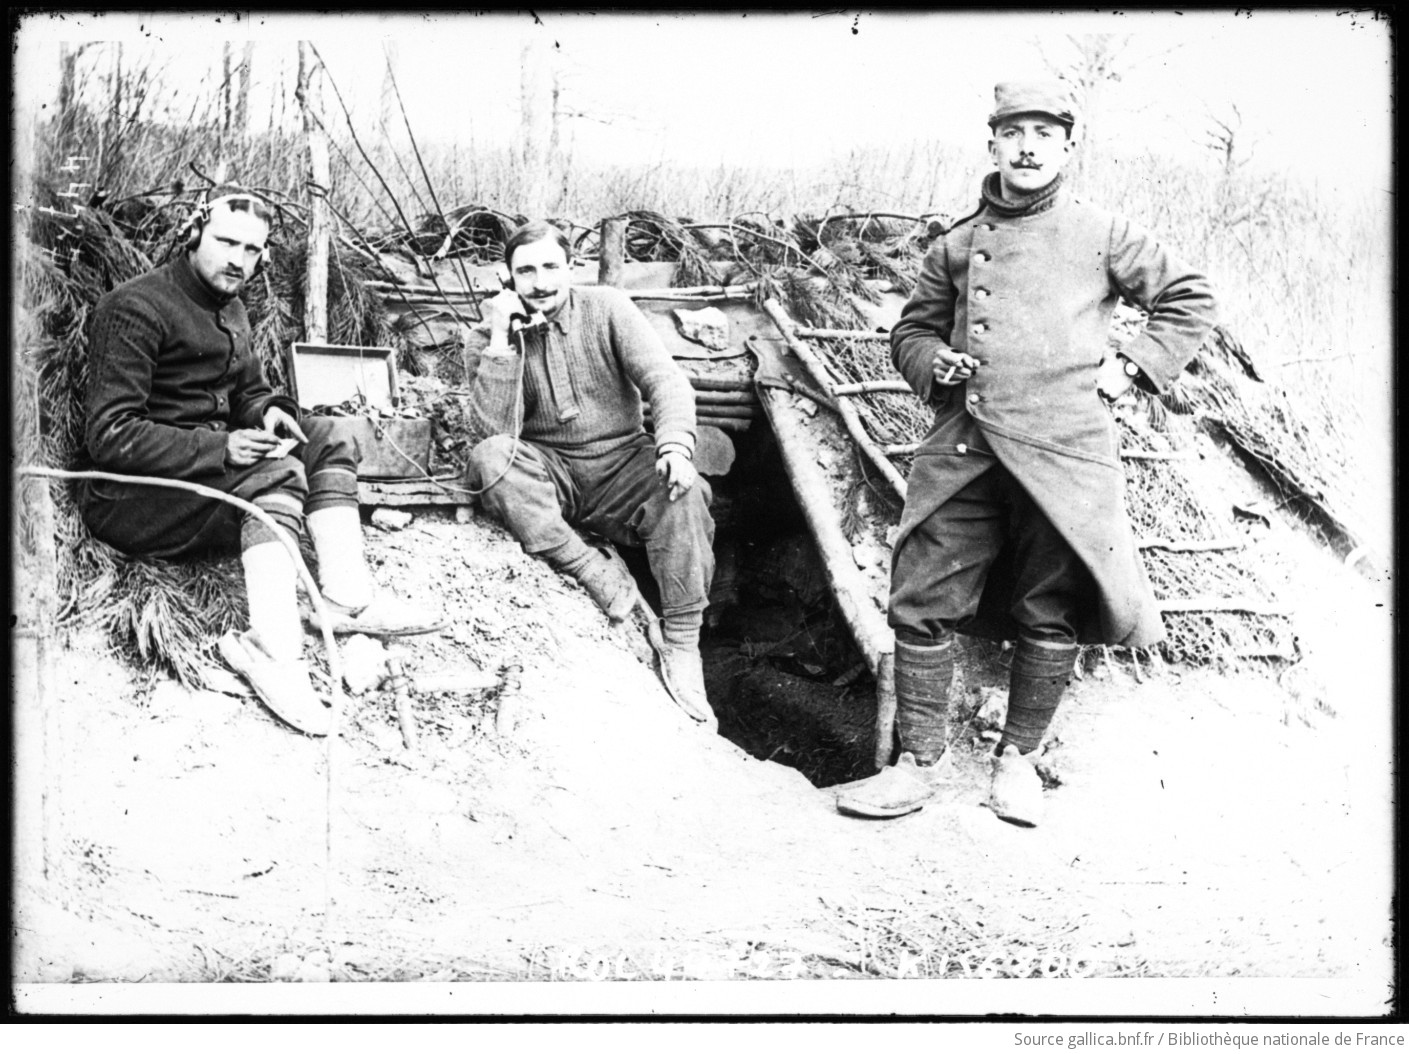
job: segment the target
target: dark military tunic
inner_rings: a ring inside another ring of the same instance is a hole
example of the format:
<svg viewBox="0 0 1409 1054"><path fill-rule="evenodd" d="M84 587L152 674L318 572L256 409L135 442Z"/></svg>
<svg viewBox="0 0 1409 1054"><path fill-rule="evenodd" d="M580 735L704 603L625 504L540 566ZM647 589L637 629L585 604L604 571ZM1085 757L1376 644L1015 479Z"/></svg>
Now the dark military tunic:
<svg viewBox="0 0 1409 1054"><path fill-rule="evenodd" d="M1193 356L1214 322L1214 300L1205 277L1180 263L1149 233L1116 214L1080 202L1061 189L1017 209L998 198L995 173L986 181L983 207L939 239L926 256L917 286L892 333L893 362L918 395L937 408L935 424L917 451L895 549L898 554L912 531L997 460L1007 468L1094 576L1098 608L1082 639L1142 647L1163 639L1162 625L1127 516L1116 423L1096 388L1097 368L1106 356L1110 315L1122 296L1149 312L1147 328L1123 349L1156 391L1165 391ZM933 382L935 353L945 347L975 356L982 364L967 382L950 388Z"/></svg>

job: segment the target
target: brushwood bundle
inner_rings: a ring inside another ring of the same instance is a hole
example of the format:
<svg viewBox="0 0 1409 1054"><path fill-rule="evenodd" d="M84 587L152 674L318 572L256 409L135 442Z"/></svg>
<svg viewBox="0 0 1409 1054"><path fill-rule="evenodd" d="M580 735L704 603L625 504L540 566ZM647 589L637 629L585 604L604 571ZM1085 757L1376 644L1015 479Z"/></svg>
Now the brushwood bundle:
<svg viewBox="0 0 1409 1054"><path fill-rule="evenodd" d="M1201 497L1182 467L1193 454L1194 418L1170 414L1161 400L1137 391L1135 407L1118 418L1128 509L1166 630L1166 641L1157 649L1164 660L1195 665L1226 665L1256 660L1295 660L1297 651L1291 620L1258 572L1256 560L1232 526L1230 516L1218 516ZM881 391L862 392L850 397L867 432L902 474L908 478L914 449L932 425L932 413L911 394ZM838 382L851 384L899 380L886 342L838 337L812 338ZM1139 314L1125 309L1113 329L1113 344L1118 346L1139 330ZM1209 340L1212 346L1232 339L1220 330Z"/></svg>

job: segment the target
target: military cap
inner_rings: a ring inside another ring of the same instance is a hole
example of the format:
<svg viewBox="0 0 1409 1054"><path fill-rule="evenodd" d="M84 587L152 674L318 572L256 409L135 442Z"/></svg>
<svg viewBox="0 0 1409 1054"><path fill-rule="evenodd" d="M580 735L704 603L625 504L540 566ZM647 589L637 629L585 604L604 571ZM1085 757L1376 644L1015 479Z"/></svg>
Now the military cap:
<svg viewBox="0 0 1409 1054"><path fill-rule="evenodd" d="M995 109L988 119L989 128L994 128L999 121L1019 114L1034 113L1049 116L1070 128L1075 124L1074 105L1066 86L1061 80L1031 80L999 82L995 87Z"/></svg>

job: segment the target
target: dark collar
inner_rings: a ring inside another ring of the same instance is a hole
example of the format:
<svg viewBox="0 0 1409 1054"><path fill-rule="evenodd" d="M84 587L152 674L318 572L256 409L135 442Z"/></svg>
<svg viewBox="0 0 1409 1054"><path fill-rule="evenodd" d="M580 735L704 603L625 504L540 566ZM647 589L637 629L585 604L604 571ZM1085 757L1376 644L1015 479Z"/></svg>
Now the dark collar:
<svg viewBox="0 0 1409 1054"><path fill-rule="evenodd" d="M1059 173L1054 180L1041 190L1016 202L1007 201L1002 197L999 173L993 172L984 178L981 192L985 206L998 215L1008 217L1022 217L1035 215L1048 210L1057 203L1064 180L1064 173Z"/></svg>
<svg viewBox="0 0 1409 1054"><path fill-rule="evenodd" d="M183 252L169 265L172 276L178 287L200 306L217 312L236 298L232 295L228 296L217 294L201 279L192 266L187 252Z"/></svg>

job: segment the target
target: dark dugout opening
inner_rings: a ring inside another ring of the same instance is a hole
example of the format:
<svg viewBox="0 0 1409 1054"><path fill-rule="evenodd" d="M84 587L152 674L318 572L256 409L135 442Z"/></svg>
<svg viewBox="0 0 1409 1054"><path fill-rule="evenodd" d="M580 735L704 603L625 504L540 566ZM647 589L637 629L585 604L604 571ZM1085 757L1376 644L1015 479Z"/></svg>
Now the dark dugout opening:
<svg viewBox="0 0 1409 1054"><path fill-rule="evenodd" d="M875 683L832 598L824 569L795 498L771 429L760 415L746 431L729 434L737 455L726 476L709 478L714 498L716 572L701 645L709 700L719 718L720 733L756 758L788 764L821 788L874 773ZM620 549L648 600L658 607L658 596L642 549Z"/></svg>

